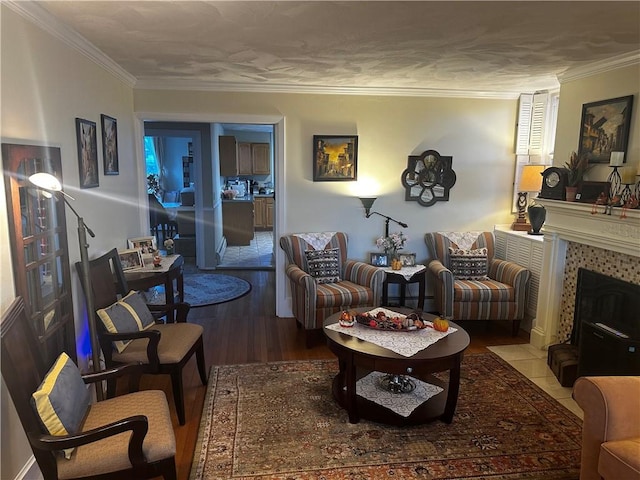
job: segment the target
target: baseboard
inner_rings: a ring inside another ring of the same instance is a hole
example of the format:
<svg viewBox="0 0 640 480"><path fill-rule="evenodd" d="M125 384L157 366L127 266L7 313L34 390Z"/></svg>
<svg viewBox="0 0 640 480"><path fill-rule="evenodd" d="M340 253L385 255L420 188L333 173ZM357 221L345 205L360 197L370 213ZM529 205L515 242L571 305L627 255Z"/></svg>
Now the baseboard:
<svg viewBox="0 0 640 480"><path fill-rule="evenodd" d="M15 480L43 480L44 478L37 464L34 456L32 455L24 466L14 479Z"/></svg>

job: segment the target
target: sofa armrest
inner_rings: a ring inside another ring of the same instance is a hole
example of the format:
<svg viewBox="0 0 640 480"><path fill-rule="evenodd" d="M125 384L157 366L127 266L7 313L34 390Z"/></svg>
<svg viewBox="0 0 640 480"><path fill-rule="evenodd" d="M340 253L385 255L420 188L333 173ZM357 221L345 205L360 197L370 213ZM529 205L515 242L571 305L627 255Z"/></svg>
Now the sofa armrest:
<svg viewBox="0 0 640 480"><path fill-rule="evenodd" d="M454 289L454 278L452 272L439 260L432 260L428 265L429 275L435 279L434 286L433 284L436 305L439 314L446 317L453 317Z"/></svg>
<svg viewBox="0 0 640 480"><path fill-rule="evenodd" d="M516 288L526 285L530 273L529 270L513 262L494 258L491 262L489 266L488 276L493 279Z"/></svg>
<svg viewBox="0 0 640 480"><path fill-rule="evenodd" d="M369 287L374 291L374 304L379 305L381 300L383 283L385 278L385 272L381 268L359 261L351 260L347 260L345 266L345 279L356 284Z"/></svg>
<svg viewBox="0 0 640 480"><path fill-rule="evenodd" d="M598 471L598 460L600 452L600 447L603 442L627 439L640 436L640 377L622 376L604 376L600 377L581 377L576 380L573 389L573 397L584 412L581 466L581 479L600 478Z"/></svg>
<svg viewBox="0 0 640 480"><path fill-rule="evenodd" d="M315 295L316 289L316 284L315 280L311 275L300 268L296 264L291 263L286 266L285 271L287 277L291 280L292 284L311 292Z"/></svg>

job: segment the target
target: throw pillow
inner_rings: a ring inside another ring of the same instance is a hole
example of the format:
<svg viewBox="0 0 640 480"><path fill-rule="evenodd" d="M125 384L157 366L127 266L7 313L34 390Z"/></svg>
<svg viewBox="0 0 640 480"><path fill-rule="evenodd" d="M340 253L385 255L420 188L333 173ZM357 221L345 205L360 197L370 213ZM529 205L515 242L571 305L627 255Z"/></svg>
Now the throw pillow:
<svg viewBox="0 0 640 480"><path fill-rule="evenodd" d="M335 283L341 281L339 254L339 249L335 248L334 249L316 250L311 250L305 251L309 274L315 278L316 282L320 284L329 283Z"/></svg>
<svg viewBox="0 0 640 480"><path fill-rule="evenodd" d="M480 248L467 250L449 247L449 267L455 278L463 280L488 280L488 252L487 248Z"/></svg>
<svg viewBox="0 0 640 480"><path fill-rule="evenodd" d="M32 394L31 404L44 427L43 431L51 435L59 436L77 433L89 407L90 401L90 394L77 367L67 354L62 352L47 374L36 392ZM65 457L69 459L74 448L64 450Z"/></svg>
<svg viewBox="0 0 640 480"><path fill-rule="evenodd" d="M141 331L149 328L155 324L153 316L141 295L138 292L132 291L119 301L104 309L100 309L96 312L109 333L125 333ZM120 354L132 340L128 341L119 341L113 342L115 348Z"/></svg>

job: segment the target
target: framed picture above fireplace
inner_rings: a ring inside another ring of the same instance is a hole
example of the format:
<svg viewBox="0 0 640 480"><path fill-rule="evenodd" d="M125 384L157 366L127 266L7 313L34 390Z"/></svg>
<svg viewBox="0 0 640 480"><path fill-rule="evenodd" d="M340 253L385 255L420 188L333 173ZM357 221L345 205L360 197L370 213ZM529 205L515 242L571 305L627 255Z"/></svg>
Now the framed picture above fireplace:
<svg viewBox="0 0 640 480"><path fill-rule="evenodd" d="M632 104L634 95L627 96L583 104L580 128L579 147L578 157L585 155L590 163L609 163L611 152L626 152L629 138Z"/></svg>

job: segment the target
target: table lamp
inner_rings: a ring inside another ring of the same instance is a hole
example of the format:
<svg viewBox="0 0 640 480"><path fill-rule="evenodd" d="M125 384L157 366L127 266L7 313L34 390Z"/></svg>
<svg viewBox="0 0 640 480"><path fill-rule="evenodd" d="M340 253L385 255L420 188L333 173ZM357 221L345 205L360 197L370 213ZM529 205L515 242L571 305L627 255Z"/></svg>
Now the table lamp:
<svg viewBox="0 0 640 480"><path fill-rule="evenodd" d="M538 192L542 185L542 173L544 169L544 165L525 165L522 169L518 184L517 217L512 226L512 230L519 231L528 231L532 228L525 218L525 213L528 203L528 192Z"/></svg>

